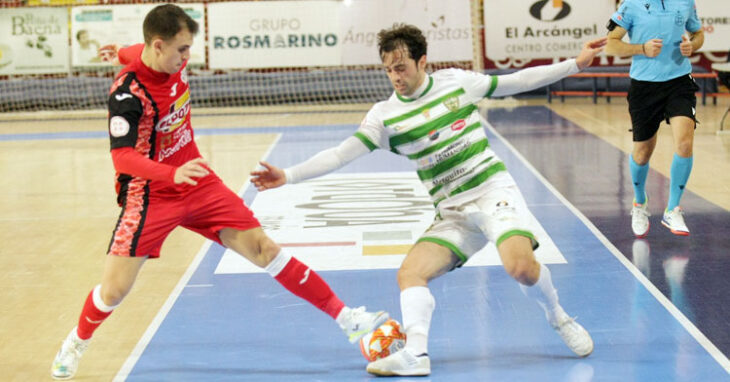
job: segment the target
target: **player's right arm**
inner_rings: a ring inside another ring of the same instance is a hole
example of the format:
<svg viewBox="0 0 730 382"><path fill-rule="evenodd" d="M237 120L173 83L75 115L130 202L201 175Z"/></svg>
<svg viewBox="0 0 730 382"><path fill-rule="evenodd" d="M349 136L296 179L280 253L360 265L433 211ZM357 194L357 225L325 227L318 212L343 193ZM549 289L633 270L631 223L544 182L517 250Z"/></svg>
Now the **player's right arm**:
<svg viewBox="0 0 730 382"><path fill-rule="evenodd" d="M625 42L621 39L627 34L627 30L617 25L608 33L608 42L605 50L607 55L609 55L625 57L637 55L644 55L648 57L656 57L660 52L662 48L662 39L652 39L647 41L642 44L633 44Z"/></svg>
<svg viewBox="0 0 730 382"><path fill-rule="evenodd" d="M139 122L143 114L142 104L139 98L133 95L129 88L127 79L109 95L109 130L112 160L116 171L122 174L153 180L172 182L176 184L185 183L193 185L198 184L193 178L205 176L209 171L204 167L205 161L200 157L187 162L179 167L157 162L143 155L134 148L137 142Z"/></svg>
<svg viewBox="0 0 730 382"><path fill-rule="evenodd" d="M382 121L378 116L379 104L375 105L368 113L355 134L347 138L337 146L322 151L305 161L283 170L266 162L260 162L264 168L251 172L251 182L261 191L281 186L287 183L295 183L327 174L344 166L359 157L363 156L380 147L388 147L387 138Z"/></svg>
<svg viewBox="0 0 730 382"><path fill-rule="evenodd" d="M370 152L370 149L359 139L354 136L351 136L340 143L340 145L321 151L305 161L289 168L283 169L272 165L264 161L260 162L262 169L251 172L252 177L251 181L256 187L260 191L278 187L288 183L295 183L324 175L342 167L353 160Z"/></svg>
<svg viewBox="0 0 730 382"><path fill-rule="evenodd" d="M625 1L620 5L618 10L612 15L607 25L608 33L608 40L605 51L607 55L626 57L637 55L644 55L648 57L656 57L660 53L662 46L662 39L651 39L640 44L633 44L625 42L621 39L634 27L633 11L635 6L631 2Z"/></svg>

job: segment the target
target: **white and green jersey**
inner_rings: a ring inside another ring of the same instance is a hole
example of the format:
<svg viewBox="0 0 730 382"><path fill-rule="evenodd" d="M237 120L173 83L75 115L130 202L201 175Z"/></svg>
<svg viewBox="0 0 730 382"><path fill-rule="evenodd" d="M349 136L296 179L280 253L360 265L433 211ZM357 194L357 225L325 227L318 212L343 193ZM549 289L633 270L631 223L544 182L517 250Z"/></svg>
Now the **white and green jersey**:
<svg viewBox="0 0 730 382"><path fill-rule="evenodd" d="M436 206L447 200L447 204L460 203L474 198L490 187L514 184L503 163L491 149L476 105L480 100L493 94L498 84L498 77L457 69L438 70L426 78L427 85L417 99L404 98L395 92L388 100L375 104L368 113L355 135L372 151L379 147L407 157L416 163L418 175Z"/></svg>

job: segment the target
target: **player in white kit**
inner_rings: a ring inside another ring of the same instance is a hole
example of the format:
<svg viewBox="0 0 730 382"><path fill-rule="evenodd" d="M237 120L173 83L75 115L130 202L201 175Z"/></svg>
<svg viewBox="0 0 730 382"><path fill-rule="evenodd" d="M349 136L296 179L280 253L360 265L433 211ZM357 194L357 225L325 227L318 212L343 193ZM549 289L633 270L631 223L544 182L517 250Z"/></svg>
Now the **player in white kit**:
<svg viewBox="0 0 730 382"><path fill-rule="evenodd" d="M418 28L408 25L397 25L378 34L381 59L395 91L389 99L375 104L367 114L356 133L336 147L325 150L297 165L284 170L262 161L263 169L252 172L252 181L260 191L324 175L375 149L384 149L407 157L416 163L418 175L437 209L434 221L409 251L398 272L403 327L408 338L405 349L368 364L367 371L377 375L430 375L430 361L427 351L428 332L435 302L427 286L429 281L459 267L490 241L495 244L507 273L519 282L524 293L535 300L544 308L549 323L573 352L583 358L593 351L593 342L588 332L560 307L548 268L536 261L533 251L538 245L529 223L532 217L520 192L503 163L490 148L476 103L485 98L506 96L538 88L575 73L588 66L607 43L604 37L586 43L577 58L554 64L525 69L509 75L493 76L456 69L439 70L431 74L426 73L426 39Z"/></svg>

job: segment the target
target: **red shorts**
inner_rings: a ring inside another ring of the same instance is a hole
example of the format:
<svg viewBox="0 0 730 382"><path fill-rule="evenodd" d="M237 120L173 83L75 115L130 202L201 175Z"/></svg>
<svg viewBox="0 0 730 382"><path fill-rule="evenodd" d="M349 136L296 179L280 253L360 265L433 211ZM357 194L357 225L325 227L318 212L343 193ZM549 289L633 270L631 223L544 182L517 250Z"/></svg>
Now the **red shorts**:
<svg viewBox="0 0 730 382"><path fill-rule="evenodd" d="M198 185L191 188L189 192L173 196L156 194L140 188L138 192L129 191L124 200L122 210L109 247L108 254L120 256L158 258L163 241L175 227L180 226L198 233L211 240L221 243L217 233L224 228L244 230L260 227L260 224L251 211L244 203L242 199L223 184L217 176L211 174L209 179L200 180Z"/></svg>

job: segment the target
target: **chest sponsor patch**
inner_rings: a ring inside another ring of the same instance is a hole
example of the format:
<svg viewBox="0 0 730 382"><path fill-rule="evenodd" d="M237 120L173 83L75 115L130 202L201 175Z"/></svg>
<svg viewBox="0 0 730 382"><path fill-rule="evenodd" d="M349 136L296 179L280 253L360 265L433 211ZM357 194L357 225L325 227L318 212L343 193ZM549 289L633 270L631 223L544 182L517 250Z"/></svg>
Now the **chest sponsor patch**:
<svg viewBox="0 0 730 382"><path fill-rule="evenodd" d="M458 120L451 125L451 130L456 131L458 131L462 129L466 126L466 123L464 119L459 119L461 120Z"/></svg>
<svg viewBox="0 0 730 382"><path fill-rule="evenodd" d="M130 129L130 126L126 119L120 116L115 116L110 119L109 125L109 129L110 133L113 137L121 137L127 135Z"/></svg>

